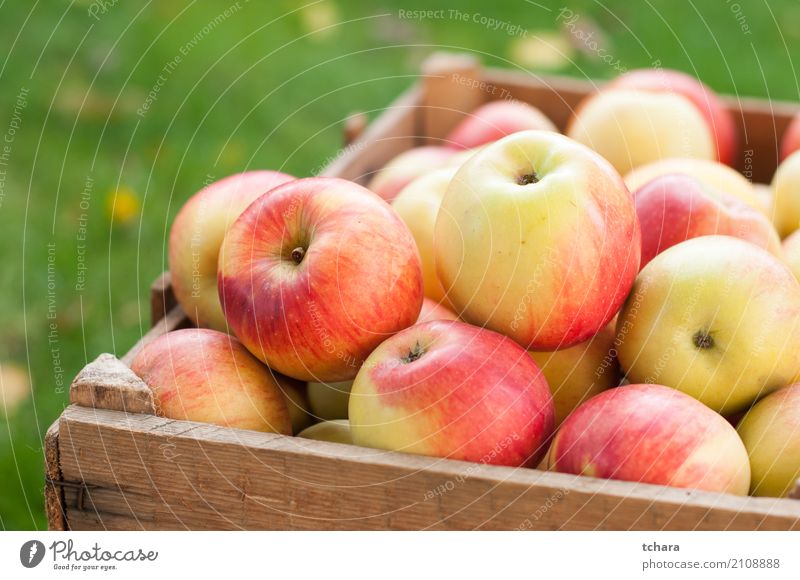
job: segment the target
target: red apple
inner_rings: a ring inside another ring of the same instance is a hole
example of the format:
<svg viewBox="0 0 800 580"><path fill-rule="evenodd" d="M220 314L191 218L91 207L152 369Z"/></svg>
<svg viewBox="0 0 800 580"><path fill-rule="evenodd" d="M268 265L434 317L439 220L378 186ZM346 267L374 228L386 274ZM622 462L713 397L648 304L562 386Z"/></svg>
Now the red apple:
<svg viewBox="0 0 800 580"><path fill-rule="evenodd" d="M436 321L413 326L385 341L370 355L359 372L352 387L349 410L350 425L354 443L362 446L484 463L514 466L535 466L544 454L554 424L554 410L548 384L526 351L505 336L460 322Z"/></svg>
<svg viewBox="0 0 800 580"><path fill-rule="evenodd" d="M173 419L212 423L221 426L287 434L292 434L290 417L283 391L291 387L292 381L274 374L247 351L237 339L225 333L203 329L185 329L167 333L148 344L137 354L131 364L131 368L152 390L159 415Z"/></svg>
<svg viewBox="0 0 800 580"><path fill-rule="evenodd" d="M412 234L391 207L370 191L351 182L334 178L310 178L293 181L270 192L253 203L230 228L221 248L218 285L223 309L231 330L255 356L283 374L305 381L332 382L352 379L366 356L387 337L414 323L420 312L423 296L420 260Z"/></svg>
<svg viewBox="0 0 800 580"><path fill-rule="evenodd" d="M273 171L252 171L229 176L211 184L195 194L185 203L177 215L170 230L169 245L169 261L172 287L177 300L189 318L197 325L224 331L226 326L217 291L217 270L219 250L227 229L254 200L275 187L293 179L290 175Z"/></svg>
<svg viewBox="0 0 800 580"><path fill-rule="evenodd" d="M477 147L495 141L512 133L525 130L541 130L558 132L553 122L538 109L526 103L512 100L500 100L490 102L481 106L465 117L450 133L445 140L448 145L467 149Z"/></svg>
<svg viewBox="0 0 800 580"><path fill-rule="evenodd" d="M666 249L688 239L708 235L728 235L746 240L775 254L780 255L780 240L775 229L763 213L733 196L702 184L698 179L685 174L668 174L652 180L634 193L634 198L642 232L642 250L641 267L645 266L655 256Z"/></svg>
<svg viewBox="0 0 800 580"><path fill-rule="evenodd" d="M453 321L458 320L458 316L448 308L442 304L430 299L426 297L424 298L420 314L416 323L418 324L436 320L449 320Z"/></svg>
<svg viewBox="0 0 800 580"><path fill-rule="evenodd" d="M673 389L658 385L634 384L605 391L582 405L565 420L555 437L549 453L551 467L558 472L743 495L747 495L750 484L750 468L747 453L734 428L722 417L692 397Z"/></svg>
<svg viewBox="0 0 800 580"><path fill-rule="evenodd" d="M377 172L368 183L367 188L375 193L385 200L391 202L403 188L417 178L430 171L444 166L449 159L459 151L455 148L433 145L412 148L398 155Z"/></svg>
<svg viewBox="0 0 800 580"><path fill-rule="evenodd" d="M789 156L800 148L800 113L793 118L793 119L788 126L782 136L780 147L780 161L784 160Z"/></svg>
<svg viewBox="0 0 800 580"><path fill-rule="evenodd" d="M714 136L719 159L723 163L730 165L735 163L738 150L738 137L734 117L712 89L694 77L683 72L667 69L636 69L621 75L611 83L612 87L674 93L684 96L695 105L707 122Z"/></svg>

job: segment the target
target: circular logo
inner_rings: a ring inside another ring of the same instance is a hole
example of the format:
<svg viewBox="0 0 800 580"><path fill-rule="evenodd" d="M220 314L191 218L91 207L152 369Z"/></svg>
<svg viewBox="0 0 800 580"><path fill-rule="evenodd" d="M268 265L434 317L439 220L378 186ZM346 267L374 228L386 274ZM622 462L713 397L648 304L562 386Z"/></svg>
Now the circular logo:
<svg viewBox="0 0 800 580"><path fill-rule="evenodd" d="M24 543L20 550L20 560L23 566L27 568L33 568L40 564L45 555L45 547L43 543L37 540L32 540Z"/></svg>

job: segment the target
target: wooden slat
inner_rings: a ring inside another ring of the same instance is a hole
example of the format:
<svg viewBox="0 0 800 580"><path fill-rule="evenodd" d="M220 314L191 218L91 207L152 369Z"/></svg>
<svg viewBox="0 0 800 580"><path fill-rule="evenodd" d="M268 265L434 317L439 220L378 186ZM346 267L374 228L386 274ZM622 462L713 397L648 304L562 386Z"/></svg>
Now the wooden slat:
<svg viewBox="0 0 800 580"><path fill-rule="evenodd" d="M61 470L65 480L97 486L85 492L83 510L77 510L77 491L67 490L69 529L129 527L147 529L688 529L800 529L800 502L702 493L660 487L592 479L526 469L494 467L386 452L140 415L72 406L66 409L60 421Z"/></svg>
<svg viewBox="0 0 800 580"><path fill-rule="evenodd" d="M320 176L337 177L350 180L363 185L367 183L372 175L398 154L419 144L419 111L421 99L421 89L415 85L396 100L354 141L345 147L338 156L321 171Z"/></svg>
<svg viewBox="0 0 800 580"><path fill-rule="evenodd" d="M44 447L45 467L46 480L44 493L45 499L45 508L48 521L48 530L53 531L62 531L67 529L64 508L64 500L62 490L58 485L62 480L60 465L58 439L58 427L59 421L57 420L48 429L45 435Z"/></svg>
<svg viewBox="0 0 800 580"><path fill-rule="evenodd" d="M139 413L152 414L156 411L151 389L124 363L111 354L105 353L84 367L73 381L70 388L70 402L74 405Z"/></svg>

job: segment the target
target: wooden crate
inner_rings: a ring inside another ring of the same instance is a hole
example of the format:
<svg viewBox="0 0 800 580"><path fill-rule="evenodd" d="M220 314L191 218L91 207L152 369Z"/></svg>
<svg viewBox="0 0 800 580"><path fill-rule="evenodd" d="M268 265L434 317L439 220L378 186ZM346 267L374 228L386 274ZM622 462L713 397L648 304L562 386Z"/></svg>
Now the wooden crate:
<svg viewBox="0 0 800 580"><path fill-rule="evenodd" d="M156 416L150 390L127 366L140 347L165 332L189 324L171 292L168 275L163 275L152 287L153 328L121 359L106 353L85 367L71 384L70 405L46 434L46 502L50 529L629 529L770 530L800 529L800 500L748 498L523 469L490 466L409 455L167 419ZM514 98L535 104L562 127L578 101L597 87L589 81L543 77L502 70L482 70L471 57L438 54L426 62L420 80L362 133L363 117L354 117L346 126L354 141L323 173L361 182L395 155L411 147L440 140L467 111L490 99ZM769 181L777 163L777 141L798 106L730 97L725 101L735 113L744 139L739 167L756 181Z"/></svg>

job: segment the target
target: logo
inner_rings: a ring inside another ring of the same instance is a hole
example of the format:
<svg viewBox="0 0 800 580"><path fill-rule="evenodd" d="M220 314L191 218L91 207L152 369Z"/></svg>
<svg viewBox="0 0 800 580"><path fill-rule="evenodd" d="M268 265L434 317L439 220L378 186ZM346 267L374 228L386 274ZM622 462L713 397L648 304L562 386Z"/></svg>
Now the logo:
<svg viewBox="0 0 800 580"><path fill-rule="evenodd" d="M20 560L23 566L27 568L33 568L40 564L45 555L45 547L43 543L37 540L32 540L24 543L20 550Z"/></svg>

